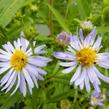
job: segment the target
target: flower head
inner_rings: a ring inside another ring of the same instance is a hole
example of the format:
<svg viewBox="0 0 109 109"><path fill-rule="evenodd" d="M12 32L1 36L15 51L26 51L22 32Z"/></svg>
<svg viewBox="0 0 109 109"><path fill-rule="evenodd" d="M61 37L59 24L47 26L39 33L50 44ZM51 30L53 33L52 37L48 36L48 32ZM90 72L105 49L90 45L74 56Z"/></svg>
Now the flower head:
<svg viewBox="0 0 109 109"><path fill-rule="evenodd" d="M87 92L90 92L90 84L91 82L96 91L100 92L100 87L99 87L101 83L99 79L100 79L108 83L109 83L109 78L100 73L96 66L99 66L105 68L109 68L109 53L98 53L102 46L101 45L102 37L100 36L98 36L96 40L96 32L95 28L86 36L88 37L84 37L83 34L82 30L80 30L80 36L72 36L70 44L67 52L54 52L54 56L59 59L68 61L66 62L60 62L59 64L64 67L68 67L62 71L62 72L66 74L69 73L76 68L77 68L76 71L72 77L70 81L71 86L74 83L75 86L80 86L80 89L83 89L85 85Z"/></svg>
<svg viewBox="0 0 109 109"><path fill-rule="evenodd" d="M93 25L92 25L91 21L82 21L81 26L83 29L93 29Z"/></svg>
<svg viewBox="0 0 109 109"><path fill-rule="evenodd" d="M102 97L100 92L98 92L94 91L91 96L90 104L94 106L102 106L100 107L104 106L102 102L104 101L104 98Z"/></svg>
<svg viewBox="0 0 109 109"><path fill-rule="evenodd" d="M91 21L82 21L80 25L82 29L85 36L92 31L93 27L93 23L92 25Z"/></svg>
<svg viewBox="0 0 109 109"><path fill-rule="evenodd" d="M29 91L32 95L32 87L33 89L35 84L38 89L38 85L37 80L44 80L43 75L46 75L46 71L45 71L39 67L43 67L47 65L47 63L51 61L52 60L48 58L43 56L38 56L41 54L47 53L46 52L46 51L42 49L46 46L44 45L39 46L34 49L35 55L33 55L32 50L29 46L29 41L22 37L20 39L19 37L17 41L14 41L13 45L9 42L3 45L3 49L0 49L0 69L0 74L5 73L6 71L6 73L3 78L2 78L0 82L1 84L2 90L6 90L6 93L11 90L12 86L13 88L14 84L16 84L16 88L14 90L11 95L15 93L18 88L20 88L21 93L25 96L26 94L26 83L28 86ZM23 35L22 32L21 35Z"/></svg>
<svg viewBox="0 0 109 109"><path fill-rule="evenodd" d="M30 7L31 11L36 12L38 10L38 6L35 4L30 4Z"/></svg>
<svg viewBox="0 0 109 109"><path fill-rule="evenodd" d="M71 38L69 34L66 32L61 32L61 33L57 35L56 40L59 44L64 45L68 45L70 42L70 38Z"/></svg>

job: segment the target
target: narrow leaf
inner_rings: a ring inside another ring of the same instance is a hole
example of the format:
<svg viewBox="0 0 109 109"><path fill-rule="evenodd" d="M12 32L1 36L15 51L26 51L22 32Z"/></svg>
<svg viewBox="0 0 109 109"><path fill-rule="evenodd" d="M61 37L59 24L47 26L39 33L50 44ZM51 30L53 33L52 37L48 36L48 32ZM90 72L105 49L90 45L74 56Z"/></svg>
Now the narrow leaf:
<svg viewBox="0 0 109 109"><path fill-rule="evenodd" d="M69 30L65 22L65 21L58 11L48 4L47 5L54 15L56 19L62 28L67 32L69 32Z"/></svg>
<svg viewBox="0 0 109 109"><path fill-rule="evenodd" d="M4 27L2 28L6 27L15 15L16 12L22 7L27 4L31 2L33 0L1 0L0 3L1 4L2 4L0 8L0 26Z"/></svg>

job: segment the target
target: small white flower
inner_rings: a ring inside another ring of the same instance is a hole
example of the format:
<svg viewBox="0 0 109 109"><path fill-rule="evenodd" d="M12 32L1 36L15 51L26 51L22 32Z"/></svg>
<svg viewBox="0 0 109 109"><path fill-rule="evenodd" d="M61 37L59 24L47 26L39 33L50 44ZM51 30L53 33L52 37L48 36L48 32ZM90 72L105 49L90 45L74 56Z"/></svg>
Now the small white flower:
<svg viewBox="0 0 109 109"><path fill-rule="evenodd" d="M83 30L88 30L86 29L91 30L93 29L93 23L92 25L91 21L82 21L81 24L81 26Z"/></svg>
<svg viewBox="0 0 109 109"><path fill-rule="evenodd" d="M21 32L21 37L16 41L14 41L13 45L9 42L3 45L3 49L0 49L0 74L5 73L6 71L6 73L3 77L0 82L1 83L1 87L4 87L0 90L5 90L7 94L7 92L9 92L12 87L16 84L16 88L14 90L11 95L15 93L18 88L20 88L20 90L24 97L26 95L26 91L27 89L26 85L27 83L30 94L32 94L32 88L34 88L34 84L38 89L38 85L37 80L44 80L43 75L46 75L46 71L45 71L39 67L41 67L46 66L49 61L50 63L51 59L47 58L48 57L39 56L39 54L43 54L47 52L46 51L42 49L46 46L44 45L43 45L36 47L34 51L36 55L34 56L32 52L32 50L29 46L29 41L22 37L22 35L24 36L23 32L22 34Z"/></svg>
<svg viewBox="0 0 109 109"><path fill-rule="evenodd" d="M100 35L95 41L96 35L95 27L85 38L83 35L82 30L80 30L80 37L78 36L72 36L71 42L69 48L68 47L68 52L55 52L54 55L56 58L69 61L70 62L61 62L60 65L66 67L68 67L62 71L62 72L66 74L69 73L76 68L77 68L76 72L75 72L70 81L70 84L73 84L73 82L75 86L80 86L80 89L83 89L85 85L87 92L90 92L90 84L91 82L97 92L100 92L100 87L99 87L101 83L99 79L101 79L106 82L109 83L109 78L100 73L96 66L99 66L105 68L109 68L109 53L98 53L101 47L101 42L102 38Z"/></svg>

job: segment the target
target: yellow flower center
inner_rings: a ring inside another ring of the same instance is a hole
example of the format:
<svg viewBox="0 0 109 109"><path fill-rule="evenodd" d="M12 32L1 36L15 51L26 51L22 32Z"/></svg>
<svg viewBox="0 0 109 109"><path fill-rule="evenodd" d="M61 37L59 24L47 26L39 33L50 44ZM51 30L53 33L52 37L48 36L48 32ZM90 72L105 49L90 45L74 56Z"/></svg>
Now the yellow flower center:
<svg viewBox="0 0 109 109"><path fill-rule="evenodd" d="M76 55L77 60L81 63L81 65L88 67L94 64L96 59L96 51L93 49L89 47L88 48L84 48L77 52Z"/></svg>
<svg viewBox="0 0 109 109"><path fill-rule="evenodd" d="M93 98L90 99L94 102L98 102L98 98L93 97Z"/></svg>
<svg viewBox="0 0 109 109"><path fill-rule="evenodd" d="M27 63L28 59L28 57L23 51L19 50L15 50L15 51L11 57L10 61L11 65L16 71L20 72L22 69Z"/></svg>

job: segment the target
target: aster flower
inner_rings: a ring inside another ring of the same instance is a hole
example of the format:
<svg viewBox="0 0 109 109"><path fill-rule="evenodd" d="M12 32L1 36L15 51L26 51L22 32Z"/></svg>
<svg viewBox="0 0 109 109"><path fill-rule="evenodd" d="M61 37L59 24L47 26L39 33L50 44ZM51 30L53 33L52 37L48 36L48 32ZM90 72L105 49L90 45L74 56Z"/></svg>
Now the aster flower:
<svg viewBox="0 0 109 109"><path fill-rule="evenodd" d="M64 45L68 45L70 42L70 35L66 32L61 32L61 33L57 35L56 40L59 44Z"/></svg>
<svg viewBox="0 0 109 109"><path fill-rule="evenodd" d="M51 61L52 60L48 58L43 56L39 56L39 54L43 54L47 52L46 51L42 49L46 46L44 45L42 45L35 48L34 51L36 55L33 55L32 50L29 46L29 41L22 37L20 39L19 37L17 41L14 41L13 45L9 42L3 45L3 49L0 49L0 74L5 73L6 71L6 73L3 77L0 82L1 83L1 87L4 87L0 90L5 90L6 93L10 91L13 86L16 85L15 89L14 90L11 94L11 95L15 93L17 90L19 88L24 97L25 96L27 91L26 92L27 88L26 86L28 86L28 88L31 95L32 93L32 87L33 89L35 85L38 89L38 85L37 80L44 80L43 76L46 75L46 71L45 71L39 67L43 67L47 65L47 63ZM24 33L21 33L21 37L23 34Z"/></svg>
<svg viewBox="0 0 109 109"><path fill-rule="evenodd" d="M106 82L107 83L109 83L109 78L105 76L101 73L100 72L96 67L97 66L99 66L108 69L109 67L109 54L108 52L104 53L98 53L102 46L101 45L102 37L100 36L98 36L96 40L96 32L95 27L85 38L83 35L82 30L80 30L80 36L72 36L70 46L69 44L68 51L66 52L54 52L54 56L59 59L67 61L65 62L60 62L59 64L64 67L68 67L62 71L63 73L67 74L71 72L76 68L76 71L72 77L70 81L71 86L74 83L75 86L79 86L81 90L82 89L83 89L85 85L87 92L90 92L90 84L91 82L93 86L99 93L100 91L100 83L101 85L100 79Z"/></svg>
<svg viewBox="0 0 109 109"><path fill-rule="evenodd" d="M94 106L98 106L103 107L105 105L102 103L104 100L104 98L102 97L100 92L98 92L94 91L91 96L90 104Z"/></svg>

